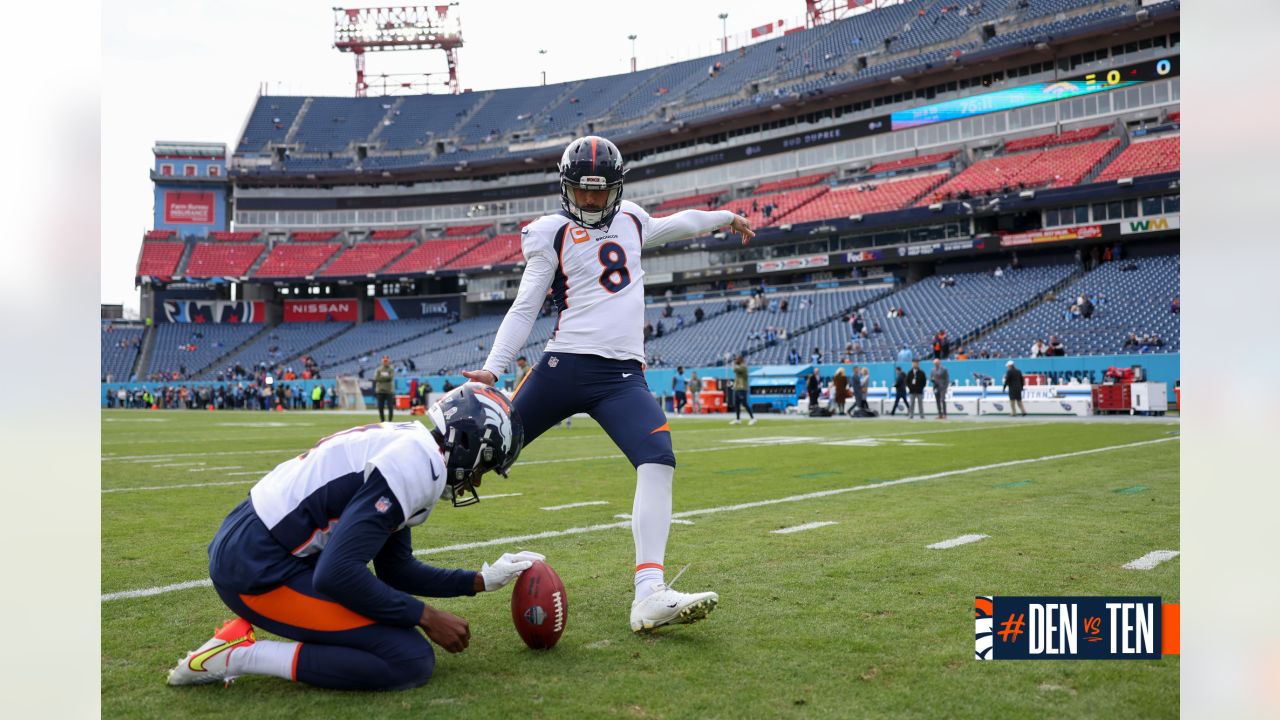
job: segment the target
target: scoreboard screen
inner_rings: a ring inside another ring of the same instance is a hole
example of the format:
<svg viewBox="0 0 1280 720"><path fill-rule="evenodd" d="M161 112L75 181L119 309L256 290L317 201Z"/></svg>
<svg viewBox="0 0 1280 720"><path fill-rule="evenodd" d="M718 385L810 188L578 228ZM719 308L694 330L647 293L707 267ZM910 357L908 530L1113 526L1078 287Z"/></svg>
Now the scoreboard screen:
<svg viewBox="0 0 1280 720"><path fill-rule="evenodd" d="M892 113L890 119L893 131L1019 108L1042 103L1051 102L1177 76L1179 72L1179 55L1089 73L1055 81L1005 89L973 96L935 103Z"/></svg>

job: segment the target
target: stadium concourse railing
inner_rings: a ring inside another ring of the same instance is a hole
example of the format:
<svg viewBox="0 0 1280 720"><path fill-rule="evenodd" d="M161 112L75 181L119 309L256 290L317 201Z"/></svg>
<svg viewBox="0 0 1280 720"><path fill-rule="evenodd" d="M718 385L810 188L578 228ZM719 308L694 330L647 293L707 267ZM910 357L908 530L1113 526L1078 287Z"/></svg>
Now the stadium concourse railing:
<svg viewBox="0 0 1280 720"><path fill-rule="evenodd" d="M1099 380L1108 368L1142 366L1149 382L1166 382L1170 403L1175 402L1175 384L1180 378L1180 353L1129 354L1032 358L1019 357L944 361L954 383L962 387L977 385L976 375L994 378L997 385L988 388L988 394L1000 394L999 383L1009 359L1014 359L1024 374L1042 374L1064 378L1083 377ZM824 386L830 382L837 368L849 369L853 364L869 368L871 385L877 387L893 384L895 362L873 362L869 363L825 363L817 365ZM107 395L123 387L130 393L139 388L154 391L167 387L186 386L190 388L236 384L211 381L103 383L100 392L101 407L107 407ZM646 369L645 377L651 391L668 405L676 369L664 366ZM466 381L461 375L401 375L396 380L396 394L407 394L411 379L429 382L433 388L432 397L437 399L446 380L456 386ZM696 371L700 378L713 378L724 383L732 380L732 369L727 366L685 367L686 374ZM327 390L337 384L334 379L283 381L297 388L301 387L308 399L313 386L319 384ZM499 379L497 386L509 390L514 386L514 376L508 372ZM365 381L366 405L373 406L371 381ZM793 365L798 372L811 373L814 364ZM787 405L794 406L799 398L791 396ZM922 367L932 362L922 357Z"/></svg>

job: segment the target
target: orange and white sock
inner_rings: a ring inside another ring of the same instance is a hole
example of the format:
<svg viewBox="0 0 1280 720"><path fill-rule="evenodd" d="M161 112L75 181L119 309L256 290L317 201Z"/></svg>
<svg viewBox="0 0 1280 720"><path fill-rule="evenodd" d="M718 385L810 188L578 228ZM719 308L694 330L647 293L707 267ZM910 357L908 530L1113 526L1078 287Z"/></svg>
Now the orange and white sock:
<svg viewBox="0 0 1280 720"><path fill-rule="evenodd" d="M647 463L637 467L637 485L634 499L631 523L636 552L635 599L640 600L652 594L656 586L664 582L663 564L672 516L672 491L675 467L661 464Z"/></svg>

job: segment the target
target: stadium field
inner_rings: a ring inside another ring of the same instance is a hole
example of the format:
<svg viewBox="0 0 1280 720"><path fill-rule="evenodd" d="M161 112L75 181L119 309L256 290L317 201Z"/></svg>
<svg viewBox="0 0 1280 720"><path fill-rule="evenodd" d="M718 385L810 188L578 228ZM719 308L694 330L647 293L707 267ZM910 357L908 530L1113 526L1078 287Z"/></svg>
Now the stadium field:
<svg viewBox="0 0 1280 720"><path fill-rule="evenodd" d="M982 662L974 660L974 595L1156 595L1179 602L1179 561L1175 558L1144 572L1122 566L1155 550L1179 550L1179 426L1171 417L1142 422L1023 419L927 421L767 418L752 427L698 419L671 420L678 461L675 518L667 556L668 578L689 563L676 588L719 591L721 605L706 622L636 637L627 627L634 545L623 514L630 513L635 474L597 425L585 418L552 430L525 450L508 480L490 476L480 488L482 503L469 508L440 507L412 536L423 561L442 566L476 568L504 552L527 548L546 554L567 585L569 615L565 634L553 651L529 651L511 627L509 590L433 603L471 621L471 647L457 656L438 651L435 677L423 688L399 693L335 693L259 676L215 686L172 688L165 685L166 671L231 615L207 583L206 546L221 521L261 473L332 432L369 421L370 414L102 411L102 712L104 717L429 717L530 718L1175 717L1179 710L1179 657L1156 661ZM967 534L988 537L941 550L927 546Z"/></svg>

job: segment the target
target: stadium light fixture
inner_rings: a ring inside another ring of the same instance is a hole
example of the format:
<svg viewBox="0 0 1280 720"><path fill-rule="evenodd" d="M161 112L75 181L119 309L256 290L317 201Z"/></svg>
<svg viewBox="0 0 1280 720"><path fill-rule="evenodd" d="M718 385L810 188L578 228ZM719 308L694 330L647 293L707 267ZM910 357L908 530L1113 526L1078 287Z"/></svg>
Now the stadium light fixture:
<svg viewBox="0 0 1280 720"><path fill-rule="evenodd" d="M364 78L365 53L378 51L439 49L445 51L448 67L450 89L455 95L460 92L457 76L457 49L463 45L459 17L449 11L456 9L458 2L438 5L372 8L332 8L334 15L334 49L354 54L356 61L356 97L365 97L369 86Z"/></svg>
<svg viewBox="0 0 1280 720"><path fill-rule="evenodd" d="M543 62L543 68L541 72L542 78L542 85L545 86L546 84L546 80L545 59ZM549 52L545 49L539 49L538 52L540 56L545 56Z"/></svg>
<svg viewBox="0 0 1280 720"><path fill-rule="evenodd" d="M631 43L631 72L633 73L637 71L637 66L635 46L635 41L639 35L631 34L627 36Z"/></svg>
<svg viewBox="0 0 1280 720"><path fill-rule="evenodd" d="M722 52L727 53L728 49L727 42L727 21L728 13L723 12L718 15L722 22Z"/></svg>

